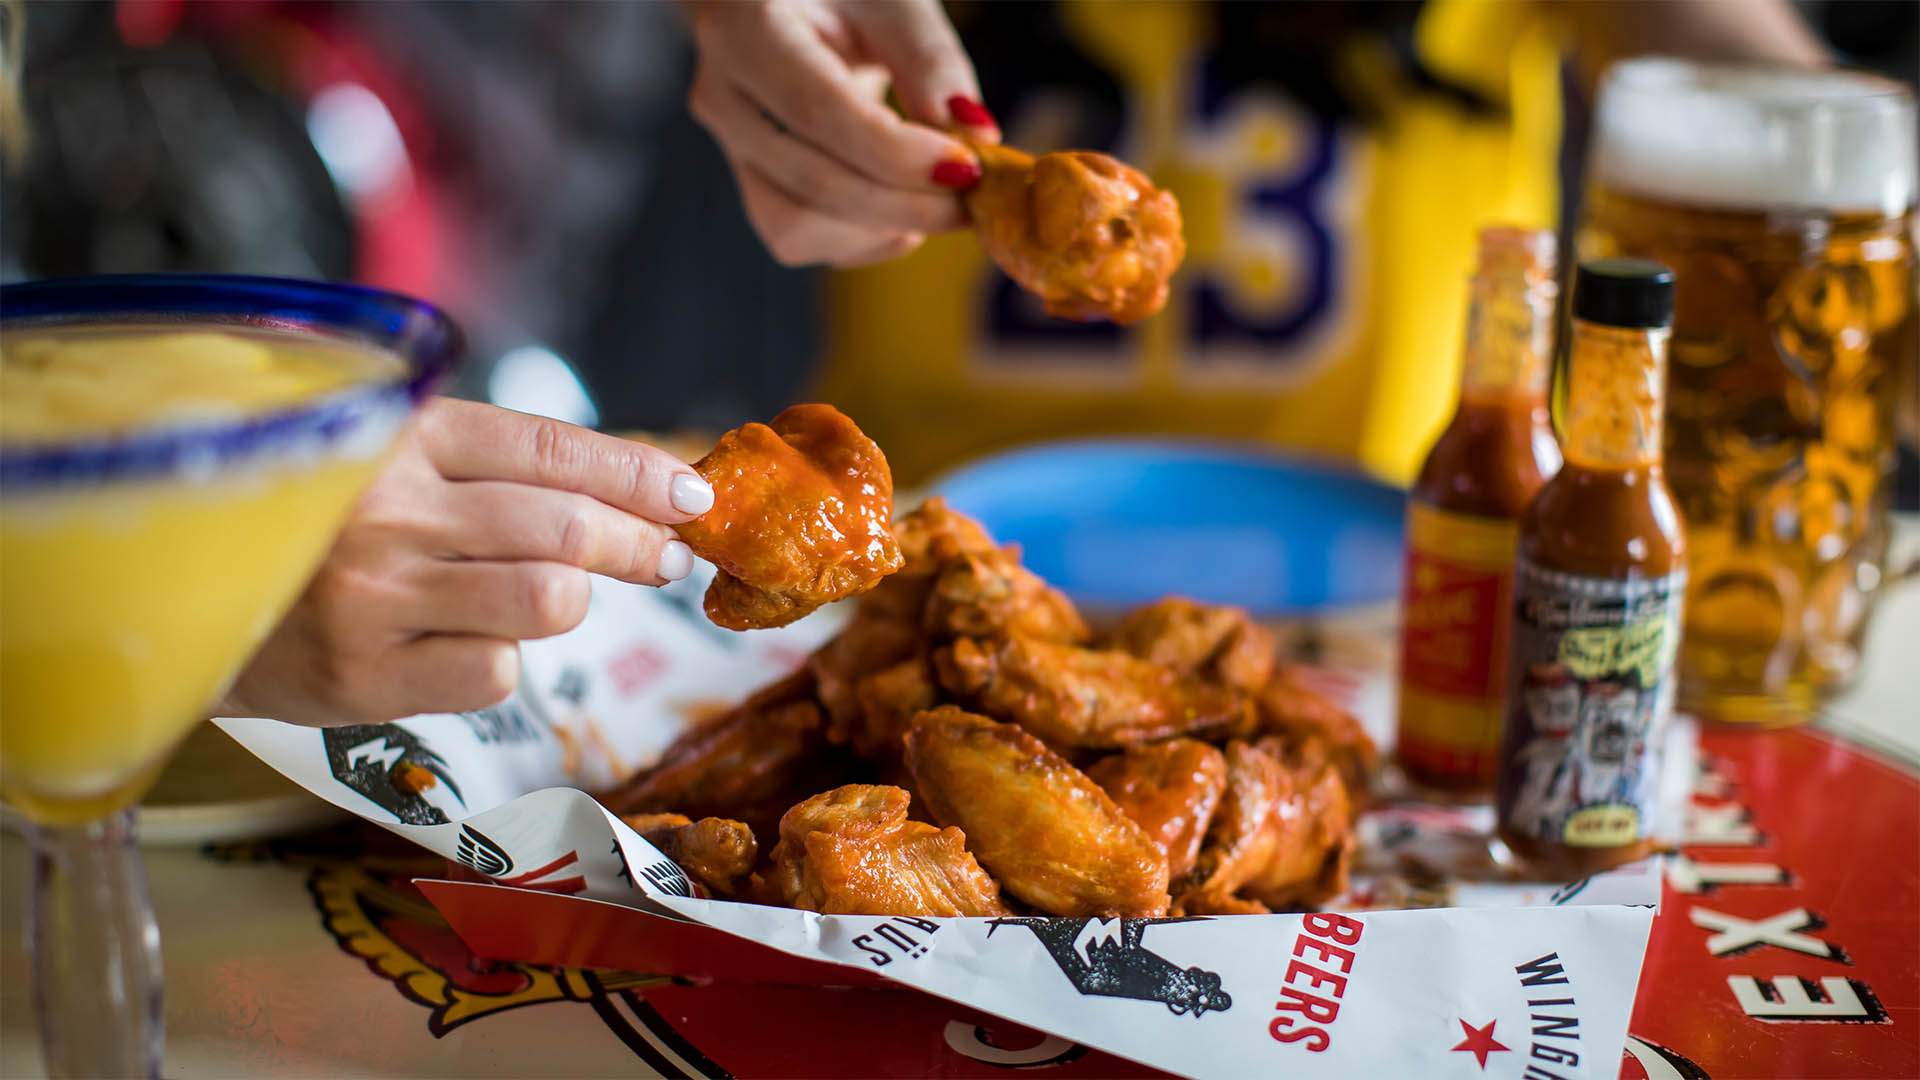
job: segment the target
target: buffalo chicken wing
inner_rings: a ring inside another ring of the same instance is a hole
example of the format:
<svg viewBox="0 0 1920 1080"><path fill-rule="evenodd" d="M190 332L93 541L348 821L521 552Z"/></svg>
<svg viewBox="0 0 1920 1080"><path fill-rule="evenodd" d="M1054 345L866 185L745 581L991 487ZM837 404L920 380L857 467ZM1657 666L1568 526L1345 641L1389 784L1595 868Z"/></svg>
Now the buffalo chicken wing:
<svg viewBox="0 0 1920 1080"><path fill-rule="evenodd" d="M1187 675L1195 675L1220 684L1254 692L1267 685L1276 664L1276 643L1272 632L1257 623L1241 608L1201 604L1181 597L1169 597L1127 614L1108 636L1109 645Z"/></svg>
<svg viewBox="0 0 1920 1080"><path fill-rule="evenodd" d="M1100 760L1088 768L1086 773L1108 793L1127 815L1146 830L1168 858L1170 874L1176 879L1190 871L1226 786L1226 763L1220 749L1191 739L1176 739L1132 749Z"/></svg>
<svg viewBox="0 0 1920 1080"><path fill-rule="evenodd" d="M1169 668L1117 651L1088 649L1018 637L993 642L962 638L934 653L940 683L946 690L991 715L1012 720L1056 747L1115 748L1182 735L1197 735L1252 724L1252 704L1244 694L1177 674Z"/></svg>
<svg viewBox="0 0 1920 1080"><path fill-rule="evenodd" d="M1009 893L1043 913L1065 916L1159 916L1167 911L1169 871L1166 857L1152 838L1094 782L1023 729L945 706L916 715L906 738L906 761L920 798L937 821L965 829L980 860Z"/></svg>
<svg viewBox="0 0 1920 1080"><path fill-rule="evenodd" d="M1167 301L1168 281L1186 254L1180 210L1172 194L1156 187L1145 175L1105 154L1086 151L1064 151L1034 156L1006 146L976 145L984 176L965 198L981 246L1010 277L1042 300L1049 315L1084 321L1103 319L1127 325L1157 313Z"/></svg>
<svg viewBox="0 0 1920 1080"><path fill-rule="evenodd" d="M689 876L707 886L710 891L721 896L733 896L754 868L759 850L753 831L744 823L736 820L708 817L695 822L677 813L642 813L625 816L622 820L662 853L682 868Z"/></svg>
<svg viewBox="0 0 1920 1080"><path fill-rule="evenodd" d="M795 907L830 914L945 916L988 916L1010 914L1000 898L999 887L967 850L965 834L958 828L941 828L908 819L909 793L896 787L852 783L812 797L793 807L780 821L780 839L767 874L760 886L764 898Z"/></svg>
<svg viewBox="0 0 1920 1080"><path fill-rule="evenodd" d="M892 530L892 478L883 452L848 418L829 405L790 406L767 425L752 423L727 433L694 468L714 488L715 505L701 517L674 527L693 551L720 569L706 596L705 611L716 624L737 630L785 625L827 603L867 591L903 564Z"/></svg>
<svg viewBox="0 0 1920 1080"><path fill-rule="evenodd" d="M1011 545L984 551L968 550L952 538L944 538L934 546L934 558L941 564L923 613L926 629L940 637L1018 637L1073 644L1084 643L1090 636L1088 628L1065 595L1019 564L1019 549Z"/></svg>

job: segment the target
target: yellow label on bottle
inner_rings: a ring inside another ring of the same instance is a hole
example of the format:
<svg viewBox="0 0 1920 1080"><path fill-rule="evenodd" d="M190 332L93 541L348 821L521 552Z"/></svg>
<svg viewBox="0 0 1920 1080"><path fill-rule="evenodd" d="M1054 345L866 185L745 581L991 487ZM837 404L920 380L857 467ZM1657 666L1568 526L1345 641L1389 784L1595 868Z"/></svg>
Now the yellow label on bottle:
<svg viewBox="0 0 1920 1080"><path fill-rule="evenodd" d="M1517 542L1517 527L1514 521L1450 513L1416 501L1410 504L1407 525L1408 545L1402 614L1401 689L1398 748L1402 762L1428 778L1491 781L1501 733L1512 568Z"/></svg>
<svg viewBox="0 0 1920 1080"><path fill-rule="evenodd" d="M1584 808L1570 815L1565 821L1562 838L1565 845L1577 847L1612 848L1633 844L1640 839L1640 813L1631 805L1609 804Z"/></svg>

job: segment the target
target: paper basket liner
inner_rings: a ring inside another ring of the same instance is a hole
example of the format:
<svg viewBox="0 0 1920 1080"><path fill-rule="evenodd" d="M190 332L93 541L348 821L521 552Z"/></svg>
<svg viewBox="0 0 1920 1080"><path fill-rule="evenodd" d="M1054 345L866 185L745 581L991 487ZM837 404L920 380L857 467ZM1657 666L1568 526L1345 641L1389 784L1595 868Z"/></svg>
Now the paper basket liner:
<svg viewBox="0 0 1920 1080"><path fill-rule="evenodd" d="M471 714L420 716L387 725L312 730L260 719L220 719L220 726L263 760L326 800L414 841L498 884L420 881L422 890L478 955L529 962L839 986L902 984L1171 1072L1193 1075L1521 1075L1530 1065L1560 1077L1615 1074L1661 883L1653 860L1566 885L1459 884L1448 908L1178 919L1018 918L939 919L837 916L699 898L681 870L581 789L606 787L658 755L697 710L725 705L791 669L846 618L828 610L785 629L738 634L714 628L699 611L708 572L658 591L597 579L589 619L568 635L524 645L521 687L505 704ZM1667 787L1684 792L1691 742L1668 748ZM395 788L391 768L402 758L434 777L416 791Z"/></svg>

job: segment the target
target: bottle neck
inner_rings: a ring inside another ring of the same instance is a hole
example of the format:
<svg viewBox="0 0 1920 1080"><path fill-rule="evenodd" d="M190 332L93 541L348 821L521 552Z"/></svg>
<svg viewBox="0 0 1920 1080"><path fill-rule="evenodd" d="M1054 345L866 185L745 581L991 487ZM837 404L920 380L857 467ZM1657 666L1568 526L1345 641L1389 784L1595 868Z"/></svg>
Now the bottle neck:
<svg viewBox="0 0 1920 1080"><path fill-rule="evenodd" d="M1574 320L1562 447L1568 463L1592 469L1617 471L1655 467L1661 461L1669 328L1630 329Z"/></svg>
<svg viewBox="0 0 1920 1080"><path fill-rule="evenodd" d="M1506 404L1544 401L1551 351L1555 287L1550 278L1516 269L1476 275L1473 281L1461 385L1462 402L1481 404Z"/></svg>

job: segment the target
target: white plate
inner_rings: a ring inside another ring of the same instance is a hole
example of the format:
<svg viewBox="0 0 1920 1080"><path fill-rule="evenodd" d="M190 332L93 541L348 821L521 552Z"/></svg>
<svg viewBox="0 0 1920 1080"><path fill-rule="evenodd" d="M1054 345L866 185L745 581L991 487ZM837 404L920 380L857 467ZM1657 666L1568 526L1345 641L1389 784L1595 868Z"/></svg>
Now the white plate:
<svg viewBox="0 0 1920 1080"><path fill-rule="evenodd" d="M186 847L281 835L345 819L348 815L282 777L211 724L200 725L182 742L138 810L138 834L143 847ZM19 832L24 819L14 807L0 803L0 826Z"/></svg>

